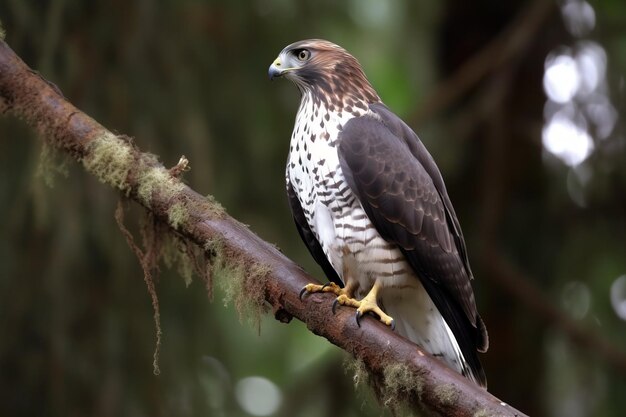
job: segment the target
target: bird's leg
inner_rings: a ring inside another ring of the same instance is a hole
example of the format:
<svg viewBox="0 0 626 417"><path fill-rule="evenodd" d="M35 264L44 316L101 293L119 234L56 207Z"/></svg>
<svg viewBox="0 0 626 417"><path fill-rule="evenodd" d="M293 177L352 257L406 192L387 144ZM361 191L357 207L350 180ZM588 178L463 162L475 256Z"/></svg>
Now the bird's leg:
<svg viewBox="0 0 626 417"><path fill-rule="evenodd" d="M394 319L385 313L377 304L378 293L382 285L377 280L366 296L360 301L342 294L336 299L335 304L338 304L357 308L355 319L360 328L360 318L365 314L369 312L375 313L379 318L380 321L389 326L390 326L393 331L395 328L395 323Z"/></svg>
<svg viewBox="0 0 626 417"><path fill-rule="evenodd" d="M330 282L323 285L315 284L308 284L303 287L300 293L300 299L302 299L303 295L311 293L324 292L329 292L333 293L338 296L343 295L350 297L351 298L356 285L353 285L353 281L349 281L347 285L343 288L333 282Z"/></svg>

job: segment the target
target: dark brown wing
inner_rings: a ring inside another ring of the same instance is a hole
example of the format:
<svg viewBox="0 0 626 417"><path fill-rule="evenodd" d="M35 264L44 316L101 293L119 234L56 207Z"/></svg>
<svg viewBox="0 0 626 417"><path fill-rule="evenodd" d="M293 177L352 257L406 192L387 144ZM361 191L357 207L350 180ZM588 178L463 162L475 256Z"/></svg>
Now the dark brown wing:
<svg viewBox="0 0 626 417"><path fill-rule="evenodd" d="M287 192L288 200L294 221L300 236L314 259L322 268L327 278L331 281L343 287L343 283L339 276L328 260L319 242L308 225L307 221L299 200L289 180L287 180Z"/></svg>
<svg viewBox="0 0 626 417"><path fill-rule="evenodd" d="M376 105L371 108L379 117L365 116L352 119L344 127L340 135L339 157L342 170L352 190L358 197L369 218L383 238L398 245L454 334L466 360L478 378L486 379L475 350L485 351L488 345L486 329L477 312L470 281L471 273L459 224L446 192L440 173L432 158L414 132L383 105Z"/></svg>
<svg viewBox="0 0 626 417"><path fill-rule="evenodd" d="M423 144L413 130L383 104L378 103L371 105L371 110L377 114L388 129L396 136L402 139L407 145L411 153L422 165L432 180L439 193L447 213L457 248L462 258L467 273L470 279L474 279L470 266L465 243L459 222L446 190L444 182L440 172L434 160Z"/></svg>

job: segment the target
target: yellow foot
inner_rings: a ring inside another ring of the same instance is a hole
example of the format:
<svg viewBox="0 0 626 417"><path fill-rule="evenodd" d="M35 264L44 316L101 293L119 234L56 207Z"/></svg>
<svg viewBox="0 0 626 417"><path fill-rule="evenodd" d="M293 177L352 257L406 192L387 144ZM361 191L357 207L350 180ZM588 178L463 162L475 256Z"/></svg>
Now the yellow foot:
<svg viewBox="0 0 626 417"><path fill-rule="evenodd" d="M314 284L308 284L303 287L299 296L301 300L305 294L321 292L330 292L338 296L332 306L332 311L334 315L337 305L353 307L357 309L355 318L358 326L360 327L360 320L363 315L367 313L372 313L376 314L381 322L395 330L395 323L394 319L385 313L377 304L377 294L380 289L380 285L377 281L366 296L360 301L352 297L356 285L350 285L351 281L347 287L343 288L332 282L324 285Z"/></svg>
<svg viewBox="0 0 626 417"><path fill-rule="evenodd" d="M304 286L300 292L299 296L300 300L306 294L321 292L329 292L333 293L338 296L351 294L349 287L343 288L333 282L322 285L316 284L308 284Z"/></svg>
<svg viewBox="0 0 626 417"><path fill-rule="evenodd" d="M371 290L369 294L360 301L346 296L347 295L339 295L333 305L333 313L337 304L353 307L357 308L355 318L358 326L360 327L360 320L363 315L367 313L372 313L376 314L381 322L388 326L393 330L395 329L395 322L393 318L388 315L377 305L375 295Z"/></svg>
<svg viewBox="0 0 626 417"><path fill-rule="evenodd" d="M333 313L338 303L343 306L356 307L356 313L355 317L357 326L361 327L361 317L367 313L373 313L378 316L379 320L391 328L391 330L395 330L396 326L396 323L393 318L386 313L376 304L376 300L373 300L369 297L371 293L361 300L361 301L341 295L336 299L333 305Z"/></svg>

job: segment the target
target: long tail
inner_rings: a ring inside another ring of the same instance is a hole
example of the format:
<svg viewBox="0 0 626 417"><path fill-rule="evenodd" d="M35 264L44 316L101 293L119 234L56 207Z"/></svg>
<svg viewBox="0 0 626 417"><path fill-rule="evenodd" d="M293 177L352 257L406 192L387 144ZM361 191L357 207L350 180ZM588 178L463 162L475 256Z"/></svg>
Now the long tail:
<svg viewBox="0 0 626 417"><path fill-rule="evenodd" d="M470 361L465 357L450 328L422 286L418 288L402 289L402 291L383 296L381 303L385 312L394 318L396 329L400 334L418 345L451 368L463 375L477 384L486 388L487 383L484 371L478 360ZM469 362L478 363L478 365L471 366ZM476 351L468 354L477 355Z"/></svg>

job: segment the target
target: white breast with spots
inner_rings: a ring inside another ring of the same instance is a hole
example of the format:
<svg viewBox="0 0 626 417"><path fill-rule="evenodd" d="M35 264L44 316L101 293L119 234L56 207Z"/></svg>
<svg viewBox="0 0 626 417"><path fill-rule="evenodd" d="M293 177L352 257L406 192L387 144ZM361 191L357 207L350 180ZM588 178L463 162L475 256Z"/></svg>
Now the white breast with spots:
<svg viewBox="0 0 626 417"><path fill-rule="evenodd" d="M343 280L355 279L359 281L360 292L368 291L376 277L398 278L409 269L400 251L380 237L347 183L340 167L337 150L339 134L343 125L352 118L361 114L353 112L328 112L321 106L314 106L311 96L304 96L297 117L291 140L289 158L287 168L287 176L297 194L309 225L334 268Z"/></svg>
<svg viewBox="0 0 626 417"><path fill-rule="evenodd" d="M337 150L339 133L346 122L367 112L328 112L321 106L314 106L313 98L305 93L300 105L291 139L286 172L287 179L295 190L308 223L330 262L344 282L357 280L359 285L355 296L359 299L365 296L377 278L382 284L379 303L384 310L395 319L397 331L462 373L466 371L461 352L449 328L398 248L385 240L379 235L347 183L340 167Z"/></svg>

